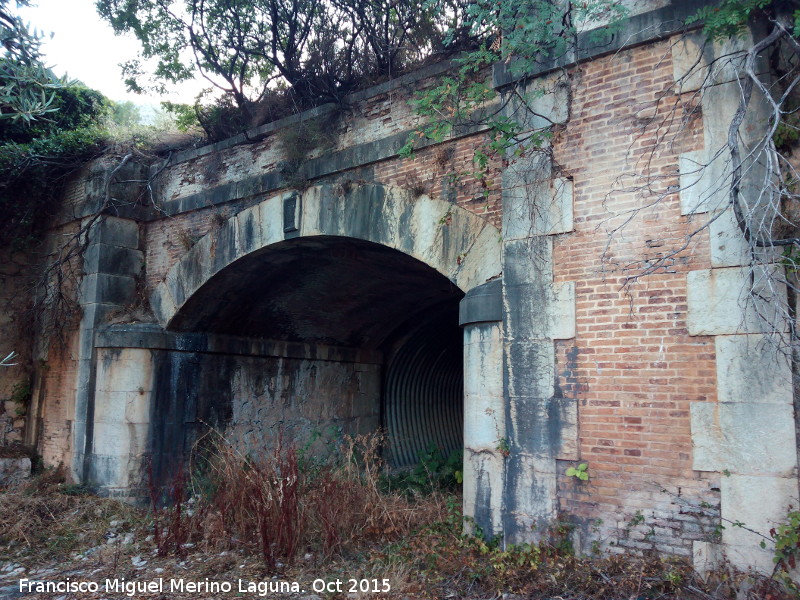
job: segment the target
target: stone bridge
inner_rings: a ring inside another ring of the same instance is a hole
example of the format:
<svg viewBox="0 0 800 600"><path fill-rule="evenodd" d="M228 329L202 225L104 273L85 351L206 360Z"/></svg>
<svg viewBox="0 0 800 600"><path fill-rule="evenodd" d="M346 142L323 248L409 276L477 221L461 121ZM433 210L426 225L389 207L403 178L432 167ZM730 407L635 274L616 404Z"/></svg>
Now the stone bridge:
<svg viewBox="0 0 800 600"><path fill-rule="evenodd" d="M743 298L753 281L750 259L714 173L692 167L720 151L739 96L735 73L721 72L674 92L676 82L709 58L699 34L676 33L695 4L676 2L631 16L619 43L530 72L527 90L543 89L526 113L507 91L518 82L499 64L493 73L499 108L529 131L551 123L553 135L543 151L495 157L482 177L471 161L488 133L479 125L457 131L444 143L423 145L409 158L397 154L418 123L409 104L409 90L430 87L449 65L435 65L350 96L345 106L323 106L207 147L171 154L156 165L96 163L70 185L56 234L90 218L111 194L112 204L93 228L80 283L81 320L64 346L37 342L33 397L23 433L50 464L67 463L74 477L120 497L136 496L147 477L167 478L185 463L198 436L212 426L249 451L263 450L278 434L309 444L319 435L386 431L390 441L388 460L397 467L412 465L429 447L464 451L464 509L488 535L502 534L507 543L535 540L558 518L573 521L577 547L597 541L612 549L651 549L692 557L702 569L724 553L737 565L771 570L771 557L747 529L718 529L722 518L766 533L798 499L796 430L790 361L770 346L771 334ZM633 190L618 182L656 142L641 135L643 124L681 109L682 92L700 98L703 111L686 117L687 129L678 141L651 155L648 168L660 175L652 186ZM647 266L702 224L709 225L658 271L623 287L634 265ZM298 135L323 130L327 135L297 163L286 160ZM584 483L565 473L585 461L591 478ZM786 301L785 288L776 287L765 306ZM564 69L581 84L571 89L558 70ZM633 208L637 219L618 229ZM5 339L15 339L5 322Z"/></svg>

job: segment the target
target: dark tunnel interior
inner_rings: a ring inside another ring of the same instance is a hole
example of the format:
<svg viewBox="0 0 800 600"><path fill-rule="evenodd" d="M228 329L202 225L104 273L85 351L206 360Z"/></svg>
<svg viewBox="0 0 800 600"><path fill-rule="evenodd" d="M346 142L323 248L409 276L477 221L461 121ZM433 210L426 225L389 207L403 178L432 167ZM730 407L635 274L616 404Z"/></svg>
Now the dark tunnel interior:
<svg viewBox="0 0 800 600"><path fill-rule="evenodd" d="M312 344L320 344L378 351L383 355L380 416L381 424L389 436L389 460L396 467L411 466L433 443L446 454L463 446L463 386L462 333L458 324L458 306L463 293L442 274L413 257L384 246L350 238L321 236L289 240L249 255L218 273L190 298L173 321L170 330L211 333Z"/></svg>

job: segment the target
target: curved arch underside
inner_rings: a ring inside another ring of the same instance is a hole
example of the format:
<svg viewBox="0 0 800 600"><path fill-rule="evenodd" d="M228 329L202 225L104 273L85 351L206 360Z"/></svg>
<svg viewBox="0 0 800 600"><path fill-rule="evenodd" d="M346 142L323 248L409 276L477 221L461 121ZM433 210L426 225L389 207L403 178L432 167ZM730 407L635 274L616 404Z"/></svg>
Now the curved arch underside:
<svg viewBox="0 0 800 600"><path fill-rule="evenodd" d="M433 269L406 254L377 244L356 239L326 236L287 240L246 256L215 275L186 302L171 323L171 329L179 331L201 331L241 336L376 349L398 328L407 328L419 316L432 308L446 304L456 306L463 294L455 285Z"/></svg>

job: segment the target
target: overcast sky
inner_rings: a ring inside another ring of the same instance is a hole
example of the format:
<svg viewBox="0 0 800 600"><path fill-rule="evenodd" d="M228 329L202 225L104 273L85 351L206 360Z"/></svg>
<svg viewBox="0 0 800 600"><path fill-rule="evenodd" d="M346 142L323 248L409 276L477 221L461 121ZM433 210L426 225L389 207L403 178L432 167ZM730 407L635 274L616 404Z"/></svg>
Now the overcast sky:
<svg viewBox="0 0 800 600"><path fill-rule="evenodd" d="M96 0L33 0L38 6L19 9L19 13L30 26L47 35L43 47L47 65L54 68L56 75L68 74L71 78L81 80L89 87L99 90L112 100L130 100L138 104L149 104L158 105L160 98L126 93L119 64L136 57L138 44L132 36L116 36L110 26L98 16L94 6ZM190 103L203 86L195 83L177 91L168 99Z"/></svg>

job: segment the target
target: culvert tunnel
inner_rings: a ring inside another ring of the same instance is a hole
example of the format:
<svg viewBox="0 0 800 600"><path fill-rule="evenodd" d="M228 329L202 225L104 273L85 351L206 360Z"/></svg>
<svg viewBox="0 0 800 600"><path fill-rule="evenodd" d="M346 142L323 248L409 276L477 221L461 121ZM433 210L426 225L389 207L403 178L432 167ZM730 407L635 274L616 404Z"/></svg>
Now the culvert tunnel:
<svg viewBox="0 0 800 600"><path fill-rule="evenodd" d="M172 331L254 341L248 347L262 347L261 341L279 342L269 357L239 350L235 353L180 352L170 356L158 378L162 383L156 389L154 451L172 457L188 450L200 422L236 430L250 446L256 446L279 427L299 437L330 426L346 433L366 433L381 427L388 433L390 464L399 467L415 464L420 454L435 444L445 455L463 446L463 386L462 333L458 325L458 305L463 293L442 274L420 261L395 249L352 238L322 236L290 239L241 258L215 275L189 299L169 326ZM178 389L189 397L174 398Z"/></svg>

